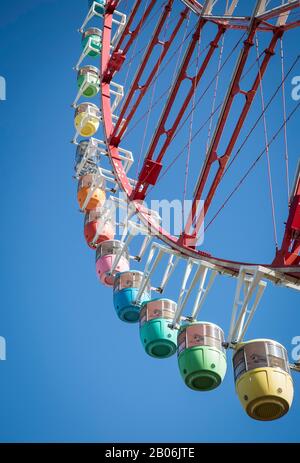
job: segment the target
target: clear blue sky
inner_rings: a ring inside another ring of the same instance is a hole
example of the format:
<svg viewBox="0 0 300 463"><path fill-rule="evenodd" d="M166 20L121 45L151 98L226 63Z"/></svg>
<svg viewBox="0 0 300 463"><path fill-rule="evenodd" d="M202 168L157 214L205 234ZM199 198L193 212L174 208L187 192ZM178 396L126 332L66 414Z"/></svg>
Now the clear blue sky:
<svg viewBox="0 0 300 463"><path fill-rule="evenodd" d="M115 315L110 291L99 284L95 275L93 252L86 247L82 232L82 217L77 209L75 184L73 178L74 148L69 142L74 134L71 105L76 90L75 75L72 68L80 52L80 37L76 31L88 8L85 0L18 0L1 4L1 29L0 74L7 80L7 101L0 101L0 132L2 176L0 187L2 200L1 251L1 291L0 334L7 340L7 361L0 363L0 442L38 442L42 441L97 442L292 442L299 441L300 417L300 375L294 375L295 395L293 406L289 414L279 421L268 423L253 422L243 411L235 394L229 352L227 374L222 386L209 394L197 393L186 388L181 380L174 357L166 361L156 361L144 355L138 336L138 327L121 323ZM274 247L271 224L265 163L240 191L224 218L214 224L205 241L205 248L225 257L266 261L271 260ZM291 355L291 339L300 334L299 294L269 285L247 337L270 337L284 344ZM203 310L203 317L219 324L228 331L235 281L225 278L218 280ZM282 139L274 148L274 157L281 156L281 161L273 164L273 176L277 189L278 228L282 233L282 223L286 215ZM250 141L246 151L250 157L238 164L232 183L226 186L228 192L251 161L258 155L263 144L262 131ZM293 173L299 155L299 138L295 136L299 119L298 114L289 127L291 168ZM292 32L288 43L287 67L299 51L299 30ZM266 79L265 92L272 94L278 80L279 58ZM167 176L158 195L175 196L173 175ZM279 106L269 116L270 134L280 125ZM180 282L176 277L167 295L175 298ZM140 143L129 137L127 147L138 153ZM290 79L287 83L288 110L295 104L290 97ZM194 149L204 146L205 136ZM300 75L299 64L292 75ZM236 39L228 42L227 53ZM179 140L177 150L183 143Z"/></svg>

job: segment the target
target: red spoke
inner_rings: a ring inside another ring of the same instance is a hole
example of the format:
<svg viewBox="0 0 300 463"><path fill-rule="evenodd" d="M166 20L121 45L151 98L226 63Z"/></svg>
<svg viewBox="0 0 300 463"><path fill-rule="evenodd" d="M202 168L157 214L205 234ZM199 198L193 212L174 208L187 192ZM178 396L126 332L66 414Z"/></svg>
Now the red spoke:
<svg viewBox="0 0 300 463"><path fill-rule="evenodd" d="M123 63L130 47L139 33L146 20L155 4L155 0L151 0L148 6L135 29L131 32L130 28L137 13L138 9L141 4L140 0L136 0L134 5L130 16L127 22L123 32L118 42L103 74L103 80L106 82L110 82L115 72L120 70ZM130 37L123 50L120 49L123 43L128 35ZM110 12L109 8L108 10L109 14Z"/></svg>
<svg viewBox="0 0 300 463"><path fill-rule="evenodd" d="M245 42L242 50L226 97L223 106L206 159L198 180L195 191L191 211L189 215L182 239L184 241L186 237L191 238L191 235L196 240L198 232L202 224L203 219L202 215L197 220L197 206L207 182L211 168L214 162L219 162L219 167L211 185L204 204L204 216L210 205L221 179L234 147L252 104L255 95L259 86L260 80L264 75L270 60L274 54L274 50L277 43L283 32L280 28L274 34L268 48L265 51L265 56L261 64L260 69L250 90L246 92L240 89L240 84L243 72L249 56L250 50L253 45L253 41L257 27L257 22L255 19L249 29L248 37ZM235 97L241 93L245 95L245 102L239 118L231 137L224 155L218 157L218 149ZM195 224L194 230L191 232L192 224Z"/></svg>
<svg viewBox="0 0 300 463"><path fill-rule="evenodd" d="M158 70L170 47L174 41L185 19L188 12L187 8L183 11L168 41L162 43L163 50L153 67L148 78L143 86L140 86L140 80L149 61L149 59L155 47L159 42L159 37L163 27L169 15L174 0L170 0L164 9L159 20L151 40L147 48L141 63L137 71L130 89L122 107L120 114L113 133L113 142L117 144L119 143L129 123L132 119L136 111ZM118 132L121 123L134 96L137 91L141 91L138 97L126 118L126 121L118 134Z"/></svg>
<svg viewBox="0 0 300 463"><path fill-rule="evenodd" d="M290 203L289 214L281 247L277 253L273 264L286 265L296 265L297 261L299 264L300 240L300 164L298 164L298 169ZM297 106L300 106L299 102Z"/></svg>
<svg viewBox="0 0 300 463"><path fill-rule="evenodd" d="M162 166L161 162L167 149L171 142L178 126L183 117L186 110L194 94L194 90L199 83L212 57L214 52L218 46L219 41L226 29L219 28L215 38L211 43L208 51L197 74L193 78L187 77L187 70L195 48L200 36L201 31L207 21L200 19L195 32L190 43L167 101L147 152L142 170L141 170L135 191L133 194L134 199L144 199L148 188L150 184L154 184L157 180ZM180 87L182 82L187 79L191 80L191 86L189 91L180 108L173 124L167 131L166 127L166 123L177 96ZM166 136L165 142L158 154L157 159L153 162L153 155L162 136Z"/></svg>

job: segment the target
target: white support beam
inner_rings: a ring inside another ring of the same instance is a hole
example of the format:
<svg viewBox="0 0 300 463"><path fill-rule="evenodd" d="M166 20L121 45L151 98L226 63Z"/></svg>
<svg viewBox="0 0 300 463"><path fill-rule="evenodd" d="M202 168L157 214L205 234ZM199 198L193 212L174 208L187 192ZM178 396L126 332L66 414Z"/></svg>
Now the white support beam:
<svg viewBox="0 0 300 463"><path fill-rule="evenodd" d="M83 33L86 26L92 18L96 16L99 17L103 17L103 14L98 13L97 8L97 3L95 2L94 1L90 9L89 10L87 15L82 25L79 29L79 33Z"/></svg>
<svg viewBox="0 0 300 463"><path fill-rule="evenodd" d="M111 42L112 46L114 46L124 29L127 21L127 17L125 14L115 10L113 15L112 24L117 28L114 34L113 35ZM82 25L79 29L78 32L83 33L85 29L88 24L94 17L98 17L103 18L103 14L97 11L97 6L99 9L99 5L95 2L94 1Z"/></svg>
<svg viewBox="0 0 300 463"><path fill-rule="evenodd" d="M218 0L206 0L204 4L202 9L201 16L204 15L211 15L212 13L212 11Z"/></svg>
<svg viewBox="0 0 300 463"><path fill-rule="evenodd" d="M280 14L279 14L276 26L280 27L285 25L287 22L290 12L291 11L287 11ZM288 3L292 3L293 0L288 0Z"/></svg>
<svg viewBox="0 0 300 463"><path fill-rule="evenodd" d="M139 290L136 299L136 304L140 304L142 296L146 288L149 283L151 278L163 256L163 252L161 248L154 243L151 248L150 251L145 267L143 274L143 276Z"/></svg>
<svg viewBox="0 0 300 463"><path fill-rule="evenodd" d="M199 312L203 305L212 286L218 273L217 271L211 271L210 277L207 285L205 289L205 283L207 276L209 270L208 267L202 266L203 271L202 272L202 277L200 278L200 282L199 287L194 305L192 313L192 319L197 319Z"/></svg>
<svg viewBox="0 0 300 463"><path fill-rule="evenodd" d="M258 284L257 292L252 306L250 310L247 308L243 322L240 326L240 328L238 336L238 342L242 340L243 339L248 328L251 322L257 308L261 299L263 294L266 287L266 282L260 281ZM247 314L249 314L247 320L246 318Z"/></svg>
<svg viewBox="0 0 300 463"><path fill-rule="evenodd" d="M198 265L189 287L188 289L184 288L183 296L179 298L179 305L180 311L182 314L191 296L192 292L196 285L199 280L201 280L201 275L203 271L202 265Z"/></svg>
<svg viewBox="0 0 300 463"><path fill-rule="evenodd" d="M179 257L174 255L175 254L170 254L167 266L161 282L158 288L157 289L160 293L164 293L163 292L173 273L180 259Z"/></svg>
<svg viewBox="0 0 300 463"><path fill-rule="evenodd" d="M129 233L124 241L121 240L121 241L124 245L116 255L113 263L111 271L111 275L114 275L116 269L120 261L126 250L127 248L129 252L129 245L133 238L133 235L130 234Z"/></svg>
<svg viewBox="0 0 300 463"><path fill-rule="evenodd" d="M256 13L257 16L261 14L265 13L267 7L270 0L261 0L260 3L259 7L257 8Z"/></svg>
<svg viewBox="0 0 300 463"><path fill-rule="evenodd" d="M268 10L268 7L272 0L259 0L258 8L255 8L254 14L251 18L249 15L239 16L233 16L234 11L239 4L239 0L228 0L226 9L224 14L213 15L212 10L216 3L216 0L211 0L203 5L195 0L181 0L189 9L199 16L212 21L216 21L224 24L225 25L230 22L234 26L235 23L243 23L244 27L249 27L252 21L253 17L262 21L267 21L271 19L277 18L276 26L281 27L286 25L290 12L294 9L300 6L299 0L288 0L286 1L282 0L281 4Z"/></svg>
<svg viewBox="0 0 300 463"><path fill-rule="evenodd" d="M300 6L300 4L299 0L290 0L280 5L269 10L266 10L261 12L257 14L257 18L261 20L267 20L271 18L278 17L279 17L291 9L293 9Z"/></svg>
<svg viewBox="0 0 300 463"><path fill-rule="evenodd" d="M146 235L141 246L139 253L135 256L135 261L136 259L139 263L140 262L145 254L146 251L148 247L149 246L152 239L152 236L148 235Z"/></svg>
<svg viewBox="0 0 300 463"><path fill-rule="evenodd" d="M240 0L232 0L230 4L228 4L228 8L226 9L225 14L227 16L232 16L234 11L238 4L238 1Z"/></svg>
<svg viewBox="0 0 300 463"><path fill-rule="evenodd" d="M88 164L93 165L94 161L94 159L97 159L97 148L93 143L93 139L91 138L88 144L80 162L76 167L76 178L78 178L83 175L84 175Z"/></svg>
<svg viewBox="0 0 300 463"><path fill-rule="evenodd" d="M195 13L200 16L208 15L208 16L212 14L212 11L218 0L205 0L204 4L203 5L198 2L199 1L193 0L181 0L189 9Z"/></svg>
<svg viewBox="0 0 300 463"><path fill-rule="evenodd" d="M191 315L186 318L190 320L195 320L212 286L216 276L219 272L214 266L207 262L202 260L200 261L189 258L186 263L186 267L182 282L177 304L177 308L171 326L175 329L183 318L185 319L182 314L190 299L195 286L199 283L199 287L197 291L196 296ZM211 272L207 286L205 287L205 283L209 272ZM187 284L192 274L191 281ZM195 270L193 274L194 267Z"/></svg>
<svg viewBox="0 0 300 463"><path fill-rule="evenodd" d="M189 9L198 15L200 15L202 10L202 5L195 0L181 0Z"/></svg>
<svg viewBox="0 0 300 463"><path fill-rule="evenodd" d="M242 267L239 273L234 300L231 320L228 338L228 344L233 345L242 340L258 306L266 286L266 282L262 280L263 275L259 267L254 268ZM251 305L252 297L254 300Z"/></svg>
<svg viewBox="0 0 300 463"><path fill-rule="evenodd" d="M185 296L188 290L186 288L187 282L191 273L193 268L194 262L192 259L188 259L186 265L185 273L184 274L181 287L177 304L177 309L174 315L173 322L172 320L171 326L175 329L180 321L183 310L183 303L182 305Z"/></svg>

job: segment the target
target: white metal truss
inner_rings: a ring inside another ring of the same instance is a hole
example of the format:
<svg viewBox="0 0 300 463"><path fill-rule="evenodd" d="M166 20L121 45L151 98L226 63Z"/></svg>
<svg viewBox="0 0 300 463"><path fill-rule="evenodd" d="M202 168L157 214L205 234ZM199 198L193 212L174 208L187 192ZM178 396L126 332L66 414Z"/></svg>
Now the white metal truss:
<svg viewBox="0 0 300 463"><path fill-rule="evenodd" d="M94 17L98 17L103 18L103 14L99 12L99 10L97 12L97 7L99 8L99 3L98 5L96 1L94 1L88 12L88 13L82 25L79 30L79 32L83 33L87 25Z"/></svg>
<svg viewBox="0 0 300 463"><path fill-rule="evenodd" d="M182 313L191 295L191 293L196 284L199 283L199 286L190 319L195 319L213 283L218 270L205 262L189 259L187 262L185 275L184 275L176 312L173 320L171 326L176 327L181 318ZM169 255L168 263L166 267L161 281L159 285L151 288L159 293L163 292L182 256L170 248L155 242L151 246L150 251L145 266L141 283L137 297L136 304L141 301L142 295L153 276L164 255ZM195 264L197 269L195 273L189 288L186 287L188 279ZM209 269L211 274L207 285L205 289L205 282Z"/></svg>
<svg viewBox="0 0 300 463"><path fill-rule="evenodd" d="M78 164L76 168L76 177L79 178L83 173L86 167L87 163L91 163L92 160L96 158L101 162L101 157L108 157L108 153L106 147L106 142L102 140L91 137L89 140L87 147L83 156L81 160ZM119 148L120 159L122 163L124 170L127 174L134 160L133 157L132 152L123 148ZM111 173L111 176L115 177L111 171L106 171Z"/></svg>
<svg viewBox="0 0 300 463"><path fill-rule="evenodd" d="M112 37L111 43L112 47L116 47L115 46L123 32L125 28L127 21L127 17L125 14L115 10L114 13L113 17L112 22L116 27L116 31L114 33Z"/></svg>
<svg viewBox="0 0 300 463"><path fill-rule="evenodd" d="M122 33L125 27L127 21L127 17L125 14L115 10L113 16L112 22L114 26L116 29L113 35L112 40L111 42L113 46L115 45ZM103 18L103 14L102 14L97 11L97 6L99 9L99 4L97 4L96 0L92 5L82 25L79 30L80 33L83 33L85 29L88 24L94 17L98 17Z"/></svg>
<svg viewBox="0 0 300 463"><path fill-rule="evenodd" d="M265 15L267 15L272 12L278 14L278 20L277 25L283 25L285 24L288 17L289 13L281 13L281 10L285 11L285 7L289 4L294 5L299 5L299 0L288 0L286 1L282 0L280 4L276 7L272 8L269 10L265 9L265 11L260 11L257 17L263 20ZM266 9L269 3L269 2L266 5ZM265 1L267 0L263 0L261 1Z"/></svg>
<svg viewBox="0 0 300 463"><path fill-rule="evenodd" d="M197 14L201 16L206 15L211 15L213 7L214 7L218 0L205 0L204 4L202 6L198 1L194 0L181 0L190 10Z"/></svg>
<svg viewBox="0 0 300 463"><path fill-rule="evenodd" d="M174 328L178 328L181 320L187 318L192 321L197 319L198 314L212 286L216 276L219 272L206 262L190 259L187 260L187 261L177 304L177 308L171 326ZM189 317L183 317L182 315L187 303L190 299L192 292L197 284L199 285L191 314ZM209 279L205 288L205 284L209 272L211 270ZM191 279L189 277L193 274Z"/></svg>
<svg viewBox="0 0 300 463"><path fill-rule="evenodd" d="M103 153L100 152L102 151L98 151L98 144L96 143L96 139L92 138L90 138L89 142L80 162L76 165L75 176L78 179L85 174L89 166L94 165L96 159L96 164L98 159L100 160L98 155Z"/></svg>
<svg viewBox="0 0 300 463"><path fill-rule="evenodd" d="M153 243L150 249L149 255L144 268L143 275L135 303L138 304L141 302L143 294L146 288L150 281L152 276L161 260L164 254L162 247L156 243Z"/></svg>
<svg viewBox="0 0 300 463"><path fill-rule="evenodd" d="M155 270L160 262L164 255L169 255L168 263L165 269L162 279L160 283L157 287L152 287L152 289L162 294L173 273L179 261L180 257L170 248L162 245L157 242L153 242L151 246L144 270L144 276L141 285L140 290L137 296L137 301L141 298L142 294L148 283L152 278ZM150 239L152 238L150 235Z"/></svg>
<svg viewBox="0 0 300 463"><path fill-rule="evenodd" d="M215 20L228 19L243 20L250 19L246 16L233 16L234 10L238 5L240 0L233 0L229 3L224 15L213 15L212 12L213 7L215 6L218 0L209 0L203 4L204 6L196 0L181 0L189 9L199 16L209 19L217 19ZM264 16L268 15L273 12L278 14L278 18L276 26L280 26L284 25L287 21L289 14L289 10L287 13L285 10L286 5L290 3L295 5L299 4L299 0L293 0L281 1L280 5L269 10L267 9L270 3L270 0L257 0L257 7L255 10L254 18L264 19Z"/></svg>
<svg viewBox="0 0 300 463"><path fill-rule="evenodd" d="M100 188L103 183L103 179L104 180L109 183L111 183L114 185L111 187L105 187L105 191L107 192L116 193L116 189L115 189L117 184L115 178L111 176L113 175L111 171L100 167L97 167L95 173L94 171L94 176L93 181L83 205L82 204L81 212L85 212L88 204L95 191L99 188Z"/></svg>
<svg viewBox="0 0 300 463"><path fill-rule="evenodd" d="M121 242L122 243L124 244L116 255L112 266L111 273L113 276L120 261L126 250L129 250L129 246L136 233L138 226L139 225L135 224L128 219L123 223L118 224L122 226L124 230L122 235ZM133 213L134 215L134 212L131 208L128 213L128 217L129 219ZM130 254L129 258L134 260L138 260L138 256L131 256ZM145 239L141 250L141 251L145 252L144 248L145 246Z"/></svg>
<svg viewBox="0 0 300 463"><path fill-rule="evenodd" d="M190 10L199 15L201 13L202 7L196 0L181 0Z"/></svg>
<svg viewBox="0 0 300 463"><path fill-rule="evenodd" d="M89 38L83 50L77 63L74 68L74 70L78 71L83 60L87 57L90 52L94 52L98 54L102 53L100 52L102 51L92 45L93 39L94 38L90 37ZM102 39L102 32L100 29L101 35L101 41Z"/></svg>
<svg viewBox="0 0 300 463"><path fill-rule="evenodd" d="M110 87L111 105L112 113L114 113L118 107L124 96L124 90L123 86L112 81ZM86 73L82 84L79 89L75 99L71 106L75 109L79 100L84 93L84 92L89 86L90 85L89 80L89 74L91 73Z"/></svg>
<svg viewBox="0 0 300 463"><path fill-rule="evenodd" d="M91 113L88 109L86 117L82 119L80 126L80 128L83 127L84 124L88 117L89 117L92 115L92 117L96 117L93 115ZM78 141L77 141L80 134L77 129L74 136L74 137L71 142L75 144L78 144ZM118 119L118 116L113 114L112 116L112 120L113 126L114 126ZM123 118L120 125L122 128L126 120L124 119ZM102 113L100 109L99 110L101 115L100 120L101 123L102 121Z"/></svg>
<svg viewBox="0 0 300 463"><path fill-rule="evenodd" d="M115 82L111 81L110 86L110 95L114 96L113 97L111 100L111 110L113 114L118 107L124 96L124 89L122 85L118 84Z"/></svg>
<svg viewBox="0 0 300 463"><path fill-rule="evenodd" d="M232 0L230 4L230 2L228 2L228 7L225 12L225 16L232 16L234 11L238 4L238 1L240 0Z"/></svg>
<svg viewBox="0 0 300 463"><path fill-rule="evenodd" d="M163 293L163 292L173 273L180 259L180 257L179 256L174 254L175 253L170 253L169 259L162 280L160 284L157 288L158 293Z"/></svg>
<svg viewBox="0 0 300 463"><path fill-rule="evenodd" d="M215 5L217 4L218 0L206 0L206 1L203 6L197 1L195 0L181 0L189 9L195 13L200 16L210 16L212 15L212 11ZM228 4L227 8L225 12L225 16L232 16L233 12L237 5L239 0L232 0L232 2Z"/></svg>
<svg viewBox="0 0 300 463"><path fill-rule="evenodd" d="M241 267L237 281L236 289L233 306L230 326L228 338L228 345L232 346L242 341L257 308L261 299L267 284L263 279L264 275L259 266L253 268L245 266L246 267Z"/></svg>
<svg viewBox="0 0 300 463"><path fill-rule="evenodd" d="M141 245L141 247L137 255L129 255L130 259L135 260L139 262L145 254L150 244L152 237L149 233L147 229L142 223L134 221L135 207L132 203L128 202L122 198L111 196L110 200L115 203L117 207L125 212L125 216L124 219L119 221L118 225L124 229L122 234L121 241L124 245L119 251L116 255L114 262L112 267L111 274L114 274L120 260L124 254L126 249L129 249L129 245L133 238L138 234L144 235L144 239ZM148 210L150 215L154 216L156 215L156 220L160 219L158 215L153 211Z"/></svg>
<svg viewBox="0 0 300 463"><path fill-rule="evenodd" d="M283 13L278 16L277 24L275 24L279 27L285 25L287 21L290 14L290 11L286 11L288 12ZM292 0L288 0L288 3L292 3L294 1Z"/></svg>

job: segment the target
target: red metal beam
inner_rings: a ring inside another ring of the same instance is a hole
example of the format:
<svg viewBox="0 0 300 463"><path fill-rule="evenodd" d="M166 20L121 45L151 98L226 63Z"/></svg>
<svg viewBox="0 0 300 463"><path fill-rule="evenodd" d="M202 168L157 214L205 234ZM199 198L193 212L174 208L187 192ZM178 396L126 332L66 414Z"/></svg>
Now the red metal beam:
<svg viewBox="0 0 300 463"><path fill-rule="evenodd" d="M131 13L129 17L123 32L119 40L116 45L115 50L115 51L119 51L125 39L129 34L130 36L130 29L136 15L139 7L140 7L141 3L139 0L136 0L134 5L131 11Z"/></svg>
<svg viewBox="0 0 300 463"><path fill-rule="evenodd" d="M147 8L141 18L138 24L133 31L129 31L128 33L130 34L130 38L125 46L123 50L123 52L126 56L130 47L140 31L146 20L153 9L155 5L156 1L155 0L151 0ZM118 43L117 48L119 45ZM140 3L142 2L137 2Z"/></svg>
<svg viewBox="0 0 300 463"><path fill-rule="evenodd" d="M204 73L215 51L219 47L219 42L226 29L219 27L218 31L214 39L210 44L210 46L206 56L201 65L197 75L193 78L191 80L192 85L186 98L180 109L176 118L171 128L167 130L166 135L166 139L161 149L157 158L157 162L161 162L164 155L168 147L172 140L185 111L193 96L195 89L198 85L200 80Z"/></svg>
<svg viewBox="0 0 300 463"><path fill-rule="evenodd" d="M117 135L117 140L114 141L118 144L122 137L129 123L132 119L137 109L146 93L154 78L170 47L174 41L185 19L189 9L185 9L180 15L180 18L177 23L170 36L169 40L162 44L163 48L162 52L159 57L152 69L145 83L141 87L138 81L135 85L135 91L139 90L140 92L138 97L132 107L129 113L126 117L126 121ZM125 101L124 105L128 106L127 102ZM116 130L114 134L115 137ZM124 114L121 116L124 117ZM123 106L122 111L123 113Z"/></svg>
<svg viewBox="0 0 300 463"><path fill-rule="evenodd" d="M129 123L132 119L138 106L149 87L169 49L176 37L188 13L188 7L180 14L180 18L170 36L169 40L162 42L159 39L160 34L173 5L174 0L170 0L163 10L151 40L146 50L127 95L121 109L120 115L116 124L112 138L113 143L119 144L120 141ZM163 48L158 58L151 71L149 76L144 85L141 86L140 81L154 49L157 44L161 44ZM139 96L129 113L126 117L126 121L118 133L122 121L131 102L137 91L140 91Z"/></svg>
<svg viewBox="0 0 300 463"><path fill-rule="evenodd" d="M194 194L193 202L182 239L182 240L194 238L196 241L198 232L202 224L202 217L197 218L197 206L202 195L208 179L211 168L214 162L219 162L219 167L213 180L204 204L204 217L209 207L220 182L228 161L231 155L240 132L248 114L261 79L265 72L271 58L274 54L274 50L278 40L282 36L283 32L281 29L277 29L273 36L268 48L265 52L265 56L251 89L247 92L240 90L240 84L242 76L253 42L257 27L257 21L254 20L249 32L242 51L238 61L237 66L226 97L206 158L205 162L199 177ZM218 156L218 149L235 97L241 93L245 95L245 103L224 155ZM193 223L195 226L192 231Z"/></svg>
<svg viewBox="0 0 300 463"><path fill-rule="evenodd" d="M106 6L106 11L110 13L113 13L116 8L117 8L119 3L120 3L120 0L109 0Z"/></svg>
<svg viewBox="0 0 300 463"><path fill-rule="evenodd" d="M169 146L191 100L193 96L195 89L199 83L215 51L222 36L226 29L219 26L215 39L211 43L208 51L197 73L194 77L187 77L187 70L195 48L200 36L201 31L207 21L200 19L198 23L197 28L194 34L187 50L174 84L172 88L156 129L146 155L143 167L140 173L135 190L132 196L135 199L144 199L146 195L149 185L155 184L157 180L162 167L162 160ZM166 124L180 87L182 83L185 79L190 79L191 85L187 95L183 102L171 127L166 130ZM165 141L157 156L156 160L152 159L162 136L165 136Z"/></svg>
<svg viewBox="0 0 300 463"><path fill-rule="evenodd" d="M300 249L300 164L298 165L297 176L296 181L292 193L292 197L290 203L289 214L288 219L286 223L285 231L282 242L281 248L277 252L274 260L273 265L295 265L299 264L300 256L299 257Z"/></svg>
<svg viewBox="0 0 300 463"><path fill-rule="evenodd" d="M285 31L293 29L300 26L300 20L295 21L290 23L286 23L283 27L283 28Z"/></svg>
<svg viewBox="0 0 300 463"><path fill-rule="evenodd" d="M141 18L133 32L130 28L137 13L138 9L141 4L140 0L136 0L129 18L122 34L117 44L116 45L108 63L102 77L104 81L109 82L112 80L114 74L121 69L122 65L131 46L141 29L155 4L155 0L151 0L147 8ZM130 37L125 46L124 49L121 49L123 43L128 36ZM113 12L113 8L111 12L108 8L109 13Z"/></svg>

